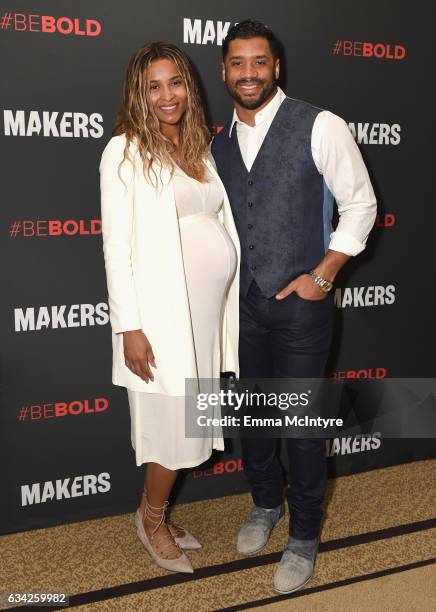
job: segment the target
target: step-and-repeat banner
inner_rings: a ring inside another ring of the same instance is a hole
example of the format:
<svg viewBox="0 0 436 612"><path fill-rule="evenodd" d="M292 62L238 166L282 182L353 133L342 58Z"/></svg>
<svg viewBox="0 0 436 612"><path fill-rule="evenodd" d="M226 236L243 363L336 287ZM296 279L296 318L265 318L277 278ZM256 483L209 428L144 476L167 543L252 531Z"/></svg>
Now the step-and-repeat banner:
<svg viewBox="0 0 436 612"><path fill-rule="evenodd" d="M433 288L433 248L436 223L432 131L434 97L428 92L433 73L432 18L422 0L409 7L383 0L376 3L308 0L271 0L265 4L237 0L168 2L75 0L17 2L6 0L1 5L0 30L2 89L0 123L2 186L0 236L2 245L1 358L0 530L6 532L131 511L137 506L144 472L136 467L130 439L130 424L126 390L111 385L111 339L102 248L98 165L120 104L125 70L132 53L148 41L163 40L179 45L193 61L202 82L210 127L218 131L231 116L231 105L220 75L221 43L231 25L248 17L263 21L279 36L285 48L283 88L290 96L308 101L344 117L361 149L375 187L379 211L366 251L347 265L336 282L336 331L327 374L342 380L434 376L434 362L436 297ZM435 440L389 440L376 433L370 438L355 437L327 440L326 449L331 477L436 456ZM237 441L231 440L225 452L179 478L176 501L211 498L247 490ZM361 491L363 501L370 503L371 491Z"/></svg>

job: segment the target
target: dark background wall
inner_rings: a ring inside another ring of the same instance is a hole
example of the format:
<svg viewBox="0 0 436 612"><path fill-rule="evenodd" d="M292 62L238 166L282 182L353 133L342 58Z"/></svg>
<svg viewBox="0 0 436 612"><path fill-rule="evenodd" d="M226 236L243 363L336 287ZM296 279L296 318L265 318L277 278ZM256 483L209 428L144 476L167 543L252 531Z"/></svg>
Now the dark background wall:
<svg viewBox="0 0 436 612"><path fill-rule="evenodd" d="M365 252L348 265L337 281L337 328L327 374L339 377L433 377L435 336L432 262L436 218L433 193L433 96L430 87L433 71L432 26L435 11L422 1L411 3L296 0L272 0L268 3L183 1L177 3L76 1L16 2L1 3L0 30L2 89L0 136L2 171L1 239L3 258L1 281L1 418L0 531L7 532L134 510L144 472L136 467L130 441L130 425L126 391L111 385L111 343L101 239L98 164L120 104L125 69L132 53L147 41L164 40L178 44L194 62L203 85L211 125L221 126L230 118L231 106L220 76L220 29L248 17L262 20L274 30L286 49L284 89L290 96L306 100L341 115L354 130L375 186L380 215ZM435 443L429 440L393 440L374 438L367 449L358 438L327 443L331 477L436 455ZM180 484L177 501L214 497L246 490L237 446L232 443L228 451L187 474ZM380 287L378 304L370 287Z"/></svg>

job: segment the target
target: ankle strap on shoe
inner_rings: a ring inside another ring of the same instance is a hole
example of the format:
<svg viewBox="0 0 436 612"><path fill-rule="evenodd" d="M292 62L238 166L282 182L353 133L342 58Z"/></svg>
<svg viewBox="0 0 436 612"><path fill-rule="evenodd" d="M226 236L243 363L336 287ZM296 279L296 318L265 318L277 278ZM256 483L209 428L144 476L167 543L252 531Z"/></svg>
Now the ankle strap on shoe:
<svg viewBox="0 0 436 612"><path fill-rule="evenodd" d="M145 496L146 502L148 506L152 508L157 510L165 508L163 509L166 509L169 505L169 501L165 501L163 506L157 507L153 506L148 502L147 493L146 489L144 489L142 493L143 496Z"/></svg>
<svg viewBox="0 0 436 612"><path fill-rule="evenodd" d="M147 496L145 496L145 505L144 518L147 518L149 522L156 524L153 529L152 533L153 535L164 521L166 510L170 502L165 501L163 505L159 507L153 506L148 502ZM159 512L155 512L156 509Z"/></svg>

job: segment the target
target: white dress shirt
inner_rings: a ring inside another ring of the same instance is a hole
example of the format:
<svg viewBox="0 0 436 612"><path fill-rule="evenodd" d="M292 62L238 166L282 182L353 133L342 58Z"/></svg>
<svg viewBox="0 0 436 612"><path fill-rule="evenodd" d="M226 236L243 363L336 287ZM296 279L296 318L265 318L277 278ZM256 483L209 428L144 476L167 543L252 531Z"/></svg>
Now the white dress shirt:
<svg viewBox="0 0 436 612"><path fill-rule="evenodd" d="M364 250L368 235L374 223L376 215L376 198L363 159L346 122L338 116L328 111L321 111L315 119L311 136L311 150L315 165L336 201L339 215L339 220L336 230L331 234L328 248L353 256ZM231 135L234 124L236 124L238 142L244 162L249 172L253 164L265 137L280 106L286 97L283 91L279 88L270 102L255 115L255 126L250 126L240 120L235 108L229 134Z"/></svg>

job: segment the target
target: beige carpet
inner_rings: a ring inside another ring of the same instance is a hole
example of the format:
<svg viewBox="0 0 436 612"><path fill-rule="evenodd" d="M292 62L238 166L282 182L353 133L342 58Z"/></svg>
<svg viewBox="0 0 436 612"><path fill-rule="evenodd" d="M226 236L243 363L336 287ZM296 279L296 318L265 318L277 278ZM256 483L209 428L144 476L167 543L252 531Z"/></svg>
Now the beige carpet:
<svg viewBox="0 0 436 612"><path fill-rule="evenodd" d="M252 608L266 612L285 612L291 608L293 612L397 612L401 611L418 612L430 612L435 609L436 595L436 565L424 567L342 587L292 600L292 604L288 601Z"/></svg>
<svg viewBox="0 0 436 612"><path fill-rule="evenodd" d="M285 523L275 530L267 548L256 557L247 560L237 555L234 548L236 534L250 507L250 498L247 494L175 506L173 519L191 530L204 544L201 550L188 552L196 570L193 576L168 573L152 564L136 535L132 514L1 536L2 552L0 563L0 591L19 590L60 590L70 593L71 604L79 610L111 610L184 611L207 612L224 608L276 610L330 610L335 602L335 610L419 610L423 612L434 609L434 586L424 587L434 577L435 565L413 566L436 556L436 513L436 459L394 467L336 479L330 482L325 519L322 535L323 546L317 560L315 575L302 591L286 599L274 592L271 585L274 569L287 537ZM369 575L410 565L410 570L373 578ZM407 582L411 588L402 591L397 586Z"/></svg>

